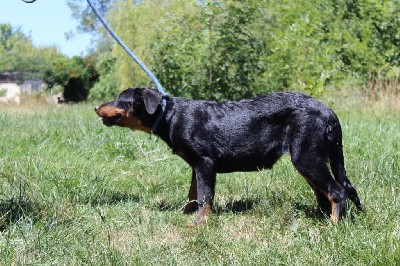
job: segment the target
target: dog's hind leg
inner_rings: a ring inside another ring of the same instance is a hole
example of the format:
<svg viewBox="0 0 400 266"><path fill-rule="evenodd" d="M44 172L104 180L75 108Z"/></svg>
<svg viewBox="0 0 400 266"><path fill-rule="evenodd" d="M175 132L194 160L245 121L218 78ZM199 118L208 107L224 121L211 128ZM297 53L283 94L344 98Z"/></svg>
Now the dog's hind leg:
<svg viewBox="0 0 400 266"><path fill-rule="evenodd" d="M331 213L331 204L325 195L309 180L305 177L305 178L307 182L313 190L317 200L318 206L318 210L323 213Z"/></svg>
<svg viewBox="0 0 400 266"><path fill-rule="evenodd" d="M356 190L352 185L347 176L344 164L343 152L341 142L335 142L337 143L332 143L332 147L330 149L329 156L331 168L333 174L336 180L347 192L348 196L360 211L363 210L363 206L360 201L359 197Z"/></svg>
<svg viewBox="0 0 400 266"><path fill-rule="evenodd" d="M331 218L333 222L337 223L344 213L346 204L347 196L345 189L336 182L331 175L327 166L325 162L321 162L315 161L315 158L312 158L312 160L305 158L303 154L303 157L297 158L292 158L293 164L302 176L303 175L314 190L316 195L319 206L324 209L329 209L327 201L329 202L331 210ZM323 200L323 194L326 197Z"/></svg>
<svg viewBox="0 0 400 266"><path fill-rule="evenodd" d="M187 213L192 213L198 210L197 193L197 183L196 174L194 170L192 170L192 176L191 183L188 195L189 201L185 206L183 212L189 214Z"/></svg>

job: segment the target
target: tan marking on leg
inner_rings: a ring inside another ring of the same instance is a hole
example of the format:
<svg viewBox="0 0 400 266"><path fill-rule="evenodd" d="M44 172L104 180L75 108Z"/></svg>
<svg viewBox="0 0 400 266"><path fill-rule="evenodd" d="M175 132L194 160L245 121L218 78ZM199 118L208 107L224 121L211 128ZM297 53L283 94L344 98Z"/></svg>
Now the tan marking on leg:
<svg viewBox="0 0 400 266"><path fill-rule="evenodd" d="M326 195L328 199L331 204L332 208L331 219L336 225L339 221L339 211L337 207L337 203L334 202L332 198L328 193L327 195Z"/></svg>
<svg viewBox="0 0 400 266"><path fill-rule="evenodd" d="M192 223L188 224L189 227L197 226L202 224L206 223L207 219L207 218L212 212L212 206L209 204L204 204L203 206L199 207L199 210L195 219Z"/></svg>

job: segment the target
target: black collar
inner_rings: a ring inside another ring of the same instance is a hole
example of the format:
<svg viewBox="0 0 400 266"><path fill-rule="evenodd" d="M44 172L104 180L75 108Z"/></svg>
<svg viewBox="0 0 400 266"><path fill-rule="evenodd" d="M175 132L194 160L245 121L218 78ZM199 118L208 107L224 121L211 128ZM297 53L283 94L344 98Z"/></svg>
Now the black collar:
<svg viewBox="0 0 400 266"><path fill-rule="evenodd" d="M167 102L168 98L169 100L169 95L167 94L163 94L162 96L161 111L160 111L156 120L152 126L151 128L151 132L154 133L157 129L161 121L165 114Z"/></svg>

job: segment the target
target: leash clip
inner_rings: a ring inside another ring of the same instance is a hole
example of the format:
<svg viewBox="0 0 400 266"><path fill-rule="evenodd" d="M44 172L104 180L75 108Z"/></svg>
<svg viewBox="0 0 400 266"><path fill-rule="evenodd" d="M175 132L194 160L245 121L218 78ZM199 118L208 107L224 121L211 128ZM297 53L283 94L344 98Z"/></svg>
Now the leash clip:
<svg viewBox="0 0 400 266"><path fill-rule="evenodd" d="M166 109L167 100L168 100L170 96L169 95L168 93L163 93L162 96L162 111L164 112Z"/></svg>

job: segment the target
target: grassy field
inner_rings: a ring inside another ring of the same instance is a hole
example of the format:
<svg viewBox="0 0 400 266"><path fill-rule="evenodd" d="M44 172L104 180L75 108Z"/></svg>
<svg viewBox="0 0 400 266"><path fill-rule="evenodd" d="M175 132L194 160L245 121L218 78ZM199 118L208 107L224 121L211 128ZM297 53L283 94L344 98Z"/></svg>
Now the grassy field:
<svg viewBox="0 0 400 266"><path fill-rule="evenodd" d="M333 225L328 217L318 217L314 211L316 203L314 195L304 180L293 168L288 157L283 157L271 171L219 175L217 179L216 214L210 217L206 225L196 228L185 227L195 216L182 214L181 209L185 203L191 172L189 167L160 141L143 133L133 133L123 128L106 128L95 115L91 105L57 106L40 105L0 106L0 265L24 265L28 264L55 265L400 265L400 108L360 103L355 107L345 107L341 104L331 103L341 119L344 135L345 157L348 175L366 208L364 212L358 212L354 205L350 204L345 218L337 225Z"/></svg>

